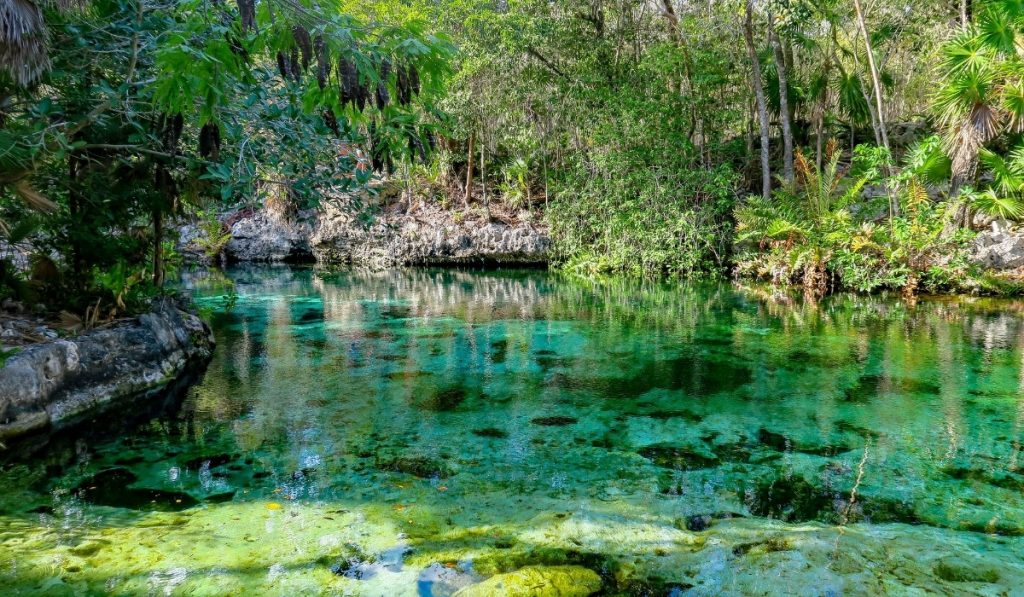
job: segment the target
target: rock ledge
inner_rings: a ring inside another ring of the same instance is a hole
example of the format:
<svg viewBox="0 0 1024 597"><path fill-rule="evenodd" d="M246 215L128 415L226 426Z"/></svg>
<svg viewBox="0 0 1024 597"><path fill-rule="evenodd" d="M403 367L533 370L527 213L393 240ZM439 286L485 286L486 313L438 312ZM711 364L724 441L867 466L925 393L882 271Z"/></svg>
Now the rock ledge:
<svg viewBox="0 0 1024 597"><path fill-rule="evenodd" d="M315 261L324 265L350 264L379 269L401 266L479 264L537 265L548 263L552 241L544 225L532 223L530 216L505 221L462 218L459 213L429 205L408 213L385 210L371 217L361 217L351 210L326 204L322 208L284 216L265 210L237 212L222 218L232 233L224 253L230 262L254 262ZM200 233L195 225L187 224L180 229L179 252L198 260L203 259L198 240Z"/></svg>
<svg viewBox="0 0 1024 597"><path fill-rule="evenodd" d="M133 320L89 332L71 339L60 339L27 347L8 359L0 371L0 443L32 434L64 429L105 412L128 399L154 396L190 369L205 365L212 354L214 341L211 330L196 316L181 310L169 299L157 303L152 311Z"/></svg>

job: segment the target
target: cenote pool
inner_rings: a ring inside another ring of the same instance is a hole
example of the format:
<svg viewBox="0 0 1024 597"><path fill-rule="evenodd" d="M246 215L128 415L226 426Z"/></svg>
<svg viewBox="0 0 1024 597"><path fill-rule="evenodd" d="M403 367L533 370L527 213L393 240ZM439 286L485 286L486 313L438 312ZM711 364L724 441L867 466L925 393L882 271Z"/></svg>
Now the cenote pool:
<svg viewBox="0 0 1024 597"><path fill-rule="evenodd" d="M581 282L542 272L397 271L378 273L271 267L228 270L238 292L232 300L212 271L188 276L184 286L210 314L219 345L207 373L179 402L130 427L93 428L32 458L7 462L0 473L0 594L307 595L510 595L515 582L610 595L826 594L1024 594L1024 365L1024 303L974 299L921 300L914 305L882 297L834 296L815 306L768 292L733 287Z"/></svg>

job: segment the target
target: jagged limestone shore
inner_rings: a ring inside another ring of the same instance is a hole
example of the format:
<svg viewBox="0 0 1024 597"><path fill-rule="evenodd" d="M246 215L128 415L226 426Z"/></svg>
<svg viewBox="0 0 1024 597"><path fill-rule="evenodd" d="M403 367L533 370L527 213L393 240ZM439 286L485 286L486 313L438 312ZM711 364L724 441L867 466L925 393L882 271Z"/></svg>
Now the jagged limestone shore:
<svg viewBox="0 0 1024 597"><path fill-rule="evenodd" d="M549 260L552 244L546 228L527 214L506 221L497 218L487 221L433 205L422 205L411 211L384 210L368 219L350 208L327 203L319 209L285 213L269 209L245 210L226 215L222 220L231 237L224 250L227 260L235 262L263 262L314 261L327 265L350 264L379 269L410 265L453 265L476 264L530 265L543 264ZM178 248L181 253L196 260L204 260L201 226L190 222L181 227Z"/></svg>
<svg viewBox="0 0 1024 597"><path fill-rule="evenodd" d="M155 396L190 370L203 366L208 362L213 352L214 340L211 330L199 317L183 310L172 301L164 299L154 304L153 310L133 319L91 331L73 338L52 340L28 346L7 359L0 371L0 442L10 444L27 436L62 430L94 418L131 399Z"/></svg>

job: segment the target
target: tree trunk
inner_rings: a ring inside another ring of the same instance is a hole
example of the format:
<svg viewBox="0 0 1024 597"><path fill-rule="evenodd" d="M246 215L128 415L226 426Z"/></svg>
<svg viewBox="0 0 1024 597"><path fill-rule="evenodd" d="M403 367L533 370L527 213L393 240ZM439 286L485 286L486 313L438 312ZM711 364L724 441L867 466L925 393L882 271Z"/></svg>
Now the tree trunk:
<svg viewBox="0 0 1024 597"><path fill-rule="evenodd" d="M684 72L684 76L689 93L690 113L691 122L688 137L698 147L698 151L702 154L703 148L702 136L704 126L698 111L694 96L695 92L693 80L693 69L688 44L681 31L678 17L671 0L662 0L663 13L667 21L673 41L682 53ZM701 130L701 136L697 135L697 130ZM682 95L682 88L680 84L680 95Z"/></svg>
<svg viewBox="0 0 1024 597"><path fill-rule="evenodd" d="M864 40L870 72L874 89L874 96L877 113L877 120L883 146L889 155L892 156L885 119L882 95L883 91L871 44L870 36L867 31L860 0L854 0L858 21ZM890 216L899 216L901 211L898 198L894 196L887 181L885 187L889 198ZM887 176L891 174L887 166L884 171Z"/></svg>
<svg viewBox="0 0 1024 597"><path fill-rule="evenodd" d="M819 108L815 121L816 154L816 161L815 161L817 169L820 173L823 167L823 157L824 113L824 108Z"/></svg>
<svg viewBox="0 0 1024 597"><path fill-rule="evenodd" d="M885 121L882 94L883 93L879 75L875 61L870 36L867 31L860 0L854 0L859 27L861 31L865 45L870 72L874 89L874 96L879 128L883 146L890 151L889 141Z"/></svg>
<svg viewBox="0 0 1024 597"><path fill-rule="evenodd" d="M470 203L473 176L474 150L474 143L475 137L473 133L471 133L468 140L467 165L467 170L465 186L464 201L464 206L468 207Z"/></svg>
<svg viewBox="0 0 1024 597"><path fill-rule="evenodd" d="M752 69L752 81L757 101L760 124L761 142L762 184L762 194L765 199L770 199L771 193L770 148L766 100L761 71L753 36L753 0L746 0L745 15L743 26L745 40Z"/></svg>
<svg viewBox="0 0 1024 597"><path fill-rule="evenodd" d="M153 210L152 219L154 234L153 261L153 284L158 287L163 287L165 275L162 244L163 236L163 215L161 210L158 208Z"/></svg>
<svg viewBox="0 0 1024 597"><path fill-rule="evenodd" d="M816 153L816 163L817 169L820 173L823 167L824 125L825 114L828 107L829 91L829 87L828 83L830 78L832 67L832 53L826 55L824 67L824 78L825 82L816 108L815 121Z"/></svg>
<svg viewBox="0 0 1024 597"><path fill-rule="evenodd" d="M491 222L491 216L487 191L485 164L485 144L482 143L480 147L480 175L482 186L484 208L487 221Z"/></svg>
<svg viewBox="0 0 1024 597"><path fill-rule="evenodd" d="M769 36L776 65L779 83L780 109L780 116L784 149L784 177L787 183L792 183L794 179L794 157L792 123L788 96L789 92L786 61L781 42L773 23L769 23ZM773 21L773 17L769 15L769 21Z"/></svg>
<svg viewBox="0 0 1024 597"><path fill-rule="evenodd" d="M69 214L74 226L81 226L80 218L82 207L82 199L79 180L88 163L87 158L83 159L76 150L68 153L69 178L70 182L68 194ZM84 289L84 261L78 235L69 235L71 269L74 287L80 290ZM75 141L76 136L72 136L69 141Z"/></svg>

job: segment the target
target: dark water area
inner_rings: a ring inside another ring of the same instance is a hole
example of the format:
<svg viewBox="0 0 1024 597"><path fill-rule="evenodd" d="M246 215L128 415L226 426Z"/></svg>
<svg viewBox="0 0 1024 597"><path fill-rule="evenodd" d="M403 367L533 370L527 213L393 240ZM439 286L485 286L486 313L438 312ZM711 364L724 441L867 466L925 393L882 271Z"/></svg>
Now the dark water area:
<svg viewBox="0 0 1024 597"><path fill-rule="evenodd" d="M486 595L486 579L524 569L545 578L540 594L587 594L591 577L602 595L807 594L1016 594L1024 584L1024 471L1020 462L1024 430L1024 303L986 299L923 299L912 305L896 298L840 295L813 304L761 289L714 285L585 282L539 271L323 271L298 266L228 269L237 296L229 295L221 272L192 273L182 284L209 316L219 344L210 368L180 401L146 421L108 434L96 429L0 468L0 594L222 594Z"/></svg>

